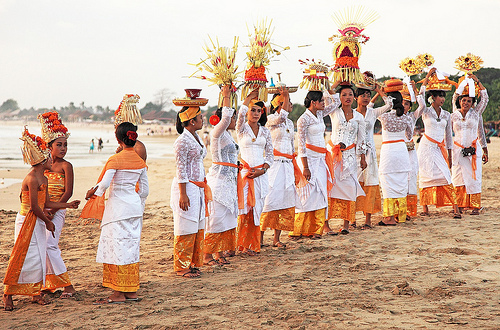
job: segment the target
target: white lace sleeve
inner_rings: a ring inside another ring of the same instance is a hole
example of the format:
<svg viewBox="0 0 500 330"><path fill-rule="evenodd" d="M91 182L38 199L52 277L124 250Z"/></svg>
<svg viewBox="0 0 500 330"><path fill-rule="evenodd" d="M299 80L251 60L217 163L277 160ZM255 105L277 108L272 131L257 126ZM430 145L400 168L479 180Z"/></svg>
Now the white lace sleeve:
<svg viewBox="0 0 500 330"><path fill-rule="evenodd" d="M385 96L383 99L385 104L383 106L376 108L374 108L375 118L377 118L382 114L392 109L393 104L392 99L391 97Z"/></svg>
<svg viewBox="0 0 500 330"><path fill-rule="evenodd" d="M416 98L418 104L418 108L413 112L413 115L415 122L420 118L426 106L425 107L425 102L424 97L422 94L418 94ZM425 87L424 88L425 90Z"/></svg>
<svg viewBox="0 0 500 330"><path fill-rule="evenodd" d="M357 154L366 154L367 149L366 142L366 123L364 119L360 119L362 120L359 120L359 128L358 126L356 145Z"/></svg>
<svg viewBox="0 0 500 330"><path fill-rule="evenodd" d="M97 196L102 196L107 188L109 187L114 176L116 172L116 169L110 169L105 172L105 173L100 182L97 184L98 188L94 194Z"/></svg>
<svg viewBox="0 0 500 330"><path fill-rule="evenodd" d="M297 123L298 143L298 156L301 157L306 157L306 139L308 124L304 115L303 115L298 119Z"/></svg>
<svg viewBox="0 0 500 330"><path fill-rule="evenodd" d="M406 116L407 122L407 126L405 132L406 137L408 140L412 140L413 136L413 123L412 119L408 116Z"/></svg>
<svg viewBox="0 0 500 330"><path fill-rule="evenodd" d="M489 100L489 97L486 89L480 91L481 97L480 101L474 109L474 110L478 112L479 115L483 115L482 114L485 110Z"/></svg>
<svg viewBox="0 0 500 330"><path fill-rule="evenodd" d="M138 193L141 199L141 200L145 200L146 198L149 194L149 186L148 181L147 172L146 168L144 168L140 175L138 182L139 184L139 189Z"/></svg>
<svg viewBox="0 0 500 330"><path fill-rule="evenodd" d="M325 108L323 111L323 117L325 117L329 115L330 114L341 105L341 103L338 92L332 95L329 92L325 90L323 94L323 95L325 102Z"/></svg>
<svg viewBox="0 0 500 330"><path fill-rule="evenodd" d="M244 132L244 127L246 116L247 113L249 109L248 108L246 105L242 105L239 110L236 124L236 130L238 137L239 138Z"/></svg>
<svg viewBox="0 0 500 330"><path fill-rule="evenodd" d="M281 110L279 113L279 114L276 112L268 117L267 124L266 122L266 127L278 126L279 125L285 122L287 118L289 113L286 110L282 109Z"/></svg>
<svg viewBox="0 0 500 330"><path fill-rule="evenodd" d="M227 107L223 107L222 110L222 117L220 121L213 129L211 133L211 134L214 138L218 138L225 132L227 128L230 124L232 116L234 112L234 109Z"/></svg>
<svg viewBox="0 0 500 330"><path fill-rule="evenodd" d="M481 148L486 148L487 146L487 142L485 134L484 125L482 116L479 116L478 129L478 137Z"/></svg>
<svg viewBox="0 0 500 330"><path fill-rule="evenodd" d="M273 163L274 159L273 147L271 135L269 129L265 128L266 127L262 127L259 129L263 129L264 136L266 140L266 142L264 150L265 154L264 157L265 163L269 165L270 167Z"/></svg>
<svg viewBox="0 0 500 330"><path fill-rule="evenodd" d="M186 147L178 138L174 144L174 150L176 165L176 175L179 183L185 183L189 182L188 171L188 151Z"/></svg>
<svg viewBox="0 0 500 330"><path fill-rule="evenodd" d="M457 110L456 101L459 95L457 93L453 93L452 99L451 104L452 102L452 112L456 111Z"/></svg>
<svg viewBox="0 0 500 330"><path fill-rule="evenodd" d="M447 149L451 149L453 148L453 144L452 127L451 116L448 116L445 131L445 144ZM446 110L442 110L440 111L444 111Z"/></svg>

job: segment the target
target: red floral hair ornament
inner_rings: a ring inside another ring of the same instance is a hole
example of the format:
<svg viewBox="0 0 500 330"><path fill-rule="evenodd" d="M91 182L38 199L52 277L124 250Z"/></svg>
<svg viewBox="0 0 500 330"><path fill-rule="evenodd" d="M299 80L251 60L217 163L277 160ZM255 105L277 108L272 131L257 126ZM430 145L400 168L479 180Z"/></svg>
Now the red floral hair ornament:
<svg viewBox="0 0 500 330"><path fill-rule="evenodd" d="M213 126L217 125L220 121L220 118L216 115L215 114L213 115L209 118L209 123Z"/></svg>
<svg viewBox="0 0 500 330"><path fill-rule="evenodd" d="M136 140L138 136L138 134L136 132L132 131L127 131L127 133L126 134L129 139L133 141L137 141Z"/></svg>

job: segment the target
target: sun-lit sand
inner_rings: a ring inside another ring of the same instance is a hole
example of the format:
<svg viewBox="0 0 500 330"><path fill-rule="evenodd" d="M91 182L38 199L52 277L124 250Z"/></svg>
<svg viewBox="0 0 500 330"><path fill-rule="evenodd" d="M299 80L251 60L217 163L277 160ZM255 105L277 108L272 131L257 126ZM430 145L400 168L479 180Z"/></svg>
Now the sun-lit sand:
<svg viewBox="0 0 500 330"><path fill-rule="evenodd" d="M31 304L29 298L16 296L14 312L0 311L1 327L5 329L32 328L118 328L133 329L224 328L305 329L326 328L406 329L425 328L444 329L498 328L500 324L499 286L500 282L500 247L499 198L500 140L494 138L489 146L491 160L484 168L482 201L484 209L478 217L465 213L462 219L452 219L451 207L439 209L431 207L431 217L417 217L394 228L376 226L373 230L353 230L349 235L293 242L284 237L286 249L265 247L257 257L236 256L230 259L231 264L224 267L202 267L203 275L200 279L186 279L175 276L172 267L173 224L169 201L171 180L175 172L173 159L148 160L150 192L146 207L141 245L141 301L117 305L93 306L93 300L109 295L109 290L101 286L102 266L94 261L100 232L98 224L84 226L77 222L79 211L69 209L60 244L70 277L78 293L74 299L59 300L59 292L49 296L50 304L46 306ZM14 242L14 219L19 206L20 183L15 183L0 191L0 275L3 278ZM73 198L83 200L86 190L94 184L100 172L101 167L80 167L75 169L75 189ZM29 169L0 171L0 177L22 179ZM170 145L175 137L154 137ZM271 232L267 231L264 244L271 244ZM357 213L357 221L362 224L363 214ZM372 222L377 223L382 217L378 213ZM207 157L205 164L208 169L211 161ZM332 221L335 226L340 226L340 221Z"/></svg>

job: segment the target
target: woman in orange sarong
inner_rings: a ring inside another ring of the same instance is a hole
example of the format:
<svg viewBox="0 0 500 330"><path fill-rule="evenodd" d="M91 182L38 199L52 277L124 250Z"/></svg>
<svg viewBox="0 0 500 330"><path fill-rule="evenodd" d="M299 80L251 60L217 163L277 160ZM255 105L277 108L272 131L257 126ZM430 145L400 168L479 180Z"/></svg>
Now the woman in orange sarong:
<svg viewBox="0 0 500 330"><path fill-rule="evenodd" d="M137 126L127 122L123 122L116 128L115 135L123 150L109 158L98 180L97 185L88 191L85 199L89 200L84 208L80 217L85 219L94 218L101 220L101 230L96 258L96 262L103 264L103 278L102 285L114 291L109 297L97 300L94 304L101 304L118 303L138 300L137 292L140 286L139 276L140 242L145 201L149 191L147 175L147 167L143 159L133 150L137 137ZM109 196L104 206L104 198L105 192L109 187Z"/></svg>
<svg viewBox="0 0 500 330"><path fill-rule="evenodd" d="M4 293L3 298L4 310L13 311L12 295L25 295L32 296L33 302L43 305L47 304L40 293L45 282L47 241L46 243L46 229L53 235L55 227L51 220L52 216L48 211L44 211L44 207L61 209L66 208L77 208L80 202L76 200L70 203L51 202L48 197L47 186L48 182L44 174L44 170L50 170L52 165L52 159L44 141L40 138L31 134L25 128L22 139L24 143L22 148L24 161L32 166L31 170L22 182L21 197L21 209L16 218L15 229L15 243L4 279Z"/></svg>
<svg viewBox="0 0 500 330"><path fill-rule="evenodd" d="M191 105L185 105L177 115L176 129L180 135L174 142L174 150L176 166L176 174L172 182L170 204L173 212L174 226L174 270L177 276L188 278L193 278L201 276L200 268L203 264L203 252L205 223L207 215L207 203L211 197L211 193L206 182L203 160L206 156L207 150L197 132L203 127L203 118L199 106Z"/></svg>
<svg viewBox="0 0 500 330"><path fill-rule="evenodd" d="M230 86L225 84L222 88L223 105L210 118L210 122L214 127L210 134L210 146L212 157L212 164L207 175L207 181L213 193L213 201L209 204L210 214L206 221L204 243L204 264L213 265L222 265L231 263L225 257L234 256L236 245L236 233L238 210L237 180L238 174L238 158L239 148L229 131L235 129L236 119L236 111L230 107Z"/></svg>
<svg viewBox="0 0 500 330"><path fill-rule="evenodd" d="M241 149L241 156L243 167L240 173L244 181L243 185L244 193L243 205L239 205L238 227L237 230L237 249L251 256L253 256L260 251L261 246L260 235L260 218L264 205L265 198L268 192L269 188L267 171L273 163L273 149L270 132L265 126L267 119L266 109L263 102L257 100L258 90L253 90L246 98L239 112L236 127L238 142Z"/></svg>

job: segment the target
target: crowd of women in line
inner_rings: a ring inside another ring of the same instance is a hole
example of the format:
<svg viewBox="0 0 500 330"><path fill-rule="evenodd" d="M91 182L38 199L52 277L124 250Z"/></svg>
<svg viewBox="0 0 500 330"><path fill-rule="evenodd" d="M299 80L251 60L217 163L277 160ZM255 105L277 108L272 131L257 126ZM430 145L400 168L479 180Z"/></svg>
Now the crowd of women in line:
<svg viewBox="0 0 500 330"><path fill-rule="evenodd" d="M222 86L222 106L212 117L211 144L212 164L206 176L203 164L207 151L197 132L204 126L200 106L185 106L179 112L176 126L180 135L175 142L176 174L171 186L171 205L174 216L174 269L177 275L188 278L201 276L200 265L227 265L237 251L252 256L260 252L265 230L274 229L273 247L284 248L280 231L288 231L291 240L304 238L319 239L323 235L347 234L356 224L356 211L364 211L365 219L362 229L372 229L371 215L383 211L381 226L391 226L407 221L407 216L417 216L417 172L422 215L429 215L428 205L454 206L454 217L459 219L464 208L472 208L472 214L478 214L480 207L482 165L488 158L481 116L488 102L488 94L475 75L470 75L480 93L479 102L466 91L453 94L453 110L451 114L442 108L446 95L431 68L418 93L412 82L418 108L411 113L410 90L392 89L388 82L384 89L375 87L376 95L373 99L369 87L335 83L325 91L310 90L304 101L306 109L297 122L298 151L295 151L295 128L288 116L291 111L289 89L282 86L271 102L269 115L265 103L257 99L258 91L254 90L247 96L238 112L230 107L230 86ZM4 310L14 310L12 295L29 295L35 303L46 304L43 294L63 288L62 298L71 298L75 292L64 264L58 244L65 217L65 208L78 208L79 200L68 203L73 191L73 168L65 158L69 134L56 111L39 115L42 126L42 138L23 131L23 158L33 168L23 181L21 191L21 210L16 217L15 232L16 239L4 280ZM145 145L137 139L137 125L140 121L140 114L135 105L139 99L138 95L126 94L115 114L115 134L119 147L107 162L95 186L86 193L87 202L79 218L101 220L101 230L96 261L103 264L103 285L114 290L109 297L97 300L96 304L123 303L127 301L138 301L140 241L143 214L148 187ZM415 123L421 117L426 131L416 152L412 140ZM382 126L382 145L378 167L373 131L376 119ZM325 116L330 116L332 127L331 137L325 142ZM341 230L331 230L328 219L343 219ZM380 95L385 104L376 109L372 103ZM238 144L233 138L230 130L236 130ZM105 192L109 187L109 198L104 202ZM430 106L426 105L424 97L427 93Z"/></svg>
<svg viewBox="0 0 500 330"><path fill-rule="evenodd" d="M174 269L179 276L199 278L201 265L225 265L237 251L253 256L260 252L266 228L274 230L273 247L286 247L280 239L281 231L288 231L291 240L307 237L318 240L324 234L332 235L345 234L357 226L355 216L357 211L363 211L366 219L360 229L372 229L371 215L383 211L379 226L394 226L417 214L417 199L419 194L424 217L429 215L428 205L453 206L453 218L460 218L464 209L472 209L472 214L478 214L480 207L481 179L481 159L487 163L487 151L481 116L488 102L488 93L475 75L469 75L480 94L480 102L468 95L468 90L453 96L453 113L444 110L445 90L433 67L428 73L418 92L413 81L410 90L399 80L387 81L385 88L375 87L376 94L373 99L369 86L334 83L328 91L309 91L304 101L306 109L297 122L298 151L294 148L295 131L293 122L288 118L291 108L289 90L284 86L275 94L268 111L265 104L257 99L258 91L254 90L245 99L238 112L230 107L230 90L228 86L222 87L223 104L209 120L212 125L210 149L213 163L206 176L203 164L207 151L197 132L204 125L200 108L184 106L178 114L177 129L180 135L174 144L177 172L172 184L171 205L174 215ZM378 165L373 133L376 119L380 121L382 129L382 143ZM416 122L421 117L426 130L416 151L412 138ZM325 116L330 116L332 128L331 137L325 142ZM343 219L341 230L331 230L329 219ZM411 93L415 94L418 108L411 113ZM374 101L380 95L385 105L374 109ZM238 144L233 138L230 130L236 130ZM430 105L425 105L425 95Z"/></svg>

